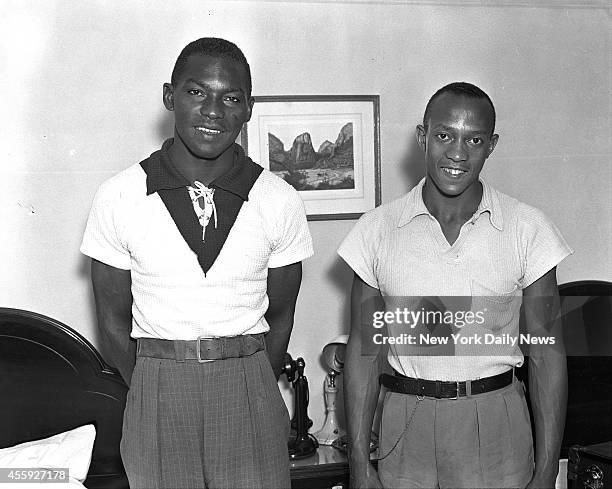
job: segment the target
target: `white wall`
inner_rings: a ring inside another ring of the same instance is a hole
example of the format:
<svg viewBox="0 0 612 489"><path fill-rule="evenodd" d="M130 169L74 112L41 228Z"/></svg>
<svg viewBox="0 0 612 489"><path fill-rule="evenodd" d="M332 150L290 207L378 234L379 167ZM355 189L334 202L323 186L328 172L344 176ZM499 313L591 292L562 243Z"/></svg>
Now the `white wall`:
<svg viewBox="0 0 612 489"><path fill-rule="evenodd" d="M496 6L457 7L458 2L364 1L342 2L168 1L4 1L0 27L2 111L0 115L0 306L29 309L64 321L98 345L86 260L77 251L94 190L104 179L149 155L171 132L171 121L161 105L161 89L182 46L197 37L214 35L231 39L241 46L252 65L255 95L315 94L381 94L382 201L394 199L413 186L423 172L413 133L429 96L442 85L455 80L472 81L488 91L497 106L500 143L485 169L486 178L502 190L539 207L552 217L577 252L558 268L559 282L587 279L612 280L611 123L610 15L601 2L551 2L551 7L529 8L529 2L499 1ZM317 256L307 261L290 353L305 357L311 386L311 415L317 429L324 419L321 388L324 372L318 357L323 344L347 329L348 293L352 274L334 253L354 221L310 222ZM563 4L577 8L556 8Z"/></svg>

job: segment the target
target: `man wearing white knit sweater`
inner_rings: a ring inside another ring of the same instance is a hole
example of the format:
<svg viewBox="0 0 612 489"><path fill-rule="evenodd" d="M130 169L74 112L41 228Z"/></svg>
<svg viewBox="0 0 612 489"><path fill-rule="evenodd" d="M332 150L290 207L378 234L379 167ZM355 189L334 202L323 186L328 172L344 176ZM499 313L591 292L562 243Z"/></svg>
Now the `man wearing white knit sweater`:
<svg viewBox="0 0 612 489"><path fill-rule="evenodd" d="M477 86L461 82L447 85L434 94L427 105L422 125L417 126L417 142L425 154L426 176L409 194L363 215L337 251L355 272L351 298L352 328L347 350L345 386L352 488L483 487L554 487L565 415L567 373L558 317L557 264L572 252L552 222L543 213L492 188L479 177L484 164L500 138L495 132L495 110L489 97ZM529 382L535 426L535 453L523 386L515 379L513 369L524 361L518 340L520 303L524 301L527 332L535 337L552 338L552 343L529 347ZM381 382L387 389L382 417L377 471L369 460L370 434ZM443 340L432 346L432 335ZM380 374L389 365L394 373Z"/></svg>
<svg viewBox="0 0 612 489"><path fill-rule="evenodd" d="M121 452L131 488L286 488L290 486L287 446L289 418L277 384L293 324L293 317L301 279L301 261L312 255L312 245L302 201L293 187L252 161L234 141L252 112L251 71L242 51L232 43L218 38L201 38L187 45L178 57L169 83L163 85L163 103L175 118L174 137L139 164L135 164L103 183L96 194L80 251L91 257L93 286L99 325L116 365L130 387L124 417Z"/></svg>

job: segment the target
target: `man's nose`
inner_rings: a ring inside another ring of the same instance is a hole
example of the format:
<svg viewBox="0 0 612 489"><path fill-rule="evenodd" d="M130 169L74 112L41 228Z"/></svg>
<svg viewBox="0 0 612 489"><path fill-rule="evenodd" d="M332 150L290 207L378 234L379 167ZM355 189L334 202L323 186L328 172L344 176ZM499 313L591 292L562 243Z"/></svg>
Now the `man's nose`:
<svg viewBox="0 0 612 489"><path fill-rule="evenodd" d="M459 140L455 140L452 144L448 149L446 156L453 161L465 161L468 155L467 150L463 142Z"/></svg>
<svg viewBox="0 0 612 489"><path fill-rule="evenodd" d="M224 115L224 109L221 101L214 97L208 97L202 102L200 110L201 114L209 118L214 119L222 118Z"/></svg>

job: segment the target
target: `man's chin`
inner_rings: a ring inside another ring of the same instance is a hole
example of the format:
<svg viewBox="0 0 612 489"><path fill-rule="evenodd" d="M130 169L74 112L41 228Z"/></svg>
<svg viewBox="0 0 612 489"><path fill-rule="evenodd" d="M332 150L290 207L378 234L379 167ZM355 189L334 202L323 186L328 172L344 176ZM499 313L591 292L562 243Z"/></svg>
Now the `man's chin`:
<svg viewBox="0 0 612 489"><path fill-rule="evenodd" d="M218 159L232 150L233 142L226 147L220 148L189 148L190 153L197 158L203 160L213 161Z"/></svg>
<svg viewBox="0 0 612 489"><path fill-rule="evenodd" d="M452 198L462 194L466 190L463 186L445 184L441 182L431 179L433 185L438 193L446 197Z"/></svg>
<svg viewBox="0 0 612 489"><path fill-rule="evenodd" d="M446 187L442 186L440 190L443 195L450 198L456 197L463 194L464 193L466 189L462 187L461 188L457 187Z"/></svg>
<svg viewBox="0 0 612 489"><path fill-rule="evenodd" d="M450 198L454 198L463 195L467 191L472 188L473 185L479 181L477 180L465 180L461 182L453 183L444 178L438 179L430 179L440 195L441 194L446 197Z"/></svg>

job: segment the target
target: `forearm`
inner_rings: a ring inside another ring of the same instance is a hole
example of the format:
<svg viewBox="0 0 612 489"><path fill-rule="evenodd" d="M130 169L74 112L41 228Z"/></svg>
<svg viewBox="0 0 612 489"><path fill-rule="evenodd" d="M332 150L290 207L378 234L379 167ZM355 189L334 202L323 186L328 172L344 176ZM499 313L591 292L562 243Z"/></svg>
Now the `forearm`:
<svg viewBox="0 0 612 489"><path fill-rule="evenodd" d="M98 325L107 348L106 349L112 363L120 372L126 384L130 385L131 378L136 356L136 342L130 337L132 326L132 312L131 275L129 270L118 269L92 259L92 280Z"/></svg>
<svg viewBox="0 0 612 489"><path fill-rule="evenodd" d="M558 471L558 463L565 422L567 399L567 368L565 355L554 350L547 355L530 357L529 374L529 389L535 428L535 467L534 478L539 479L553 481Z"/></svg>
<svg viewBox="0 0 612 489"><path fill-rule="evenodd" d="M567 398L567 364L559 310L560 304L556 281L556 270L553 269L524 290L524 299L525 321L528 332L536 337L553 338L555 343L531 345L529 351L529 390L535 429L535 472L528 488L554 487L565 421Z"/></svg>
<svg viewBox="0 0 612 489"><path fill-rule="evenodd" d="M268 269L267 290L269 305L265 317L270 329L265 338L267 354L277 380L281 374L283 357L287 350L288 345L294 322L294 314L302 276L302 267L301 262L292 264L277 268Z"/></svg>
<svg viewBox="0 0 612 489"><path fill-rule="evenodd" d="M381 371L381 356L366 356L362 354L360 342L356 341L347 346L347 355L344 373L344 392L349 444L349 458L351 469L356 477L365 476L369 467L370 445L371 434L374 416L377 406L380 389L378 378Z"/></svg>
<svg viewBox="0 0 612 489"><path fill-rule="evenodd" d="M272 368L277 379L281 374L284 354L286 353L293 326L294 320L293 308L287 311L268 311L265 317L270 327L269 331L265 337L266 349Z"/></svg>
<svg viewBox="0 0 612 489"><path fill-rule="evenodd" d="M375 312L384 310L384 301L379 290L366 283L355 273L351 291L351 331L346 350L344 374L344 395L348 437L348 454L350 469L350 486L358 489L382 488L377 472L370 463L370 442L373 421L380 391L379 378L385 359L381 346L373 342L371 337L372 319Z"/></svg>
<svg viewBox="0 0 612 489"><path fill-rule="evenodd" d="M369 461L371 432L380 390L379 379L385 360L383 351L380 345L374 343L371 338L372 317L375 312L384 310L384 303L380 291L369 286L355 274L351 295L351 332L347 346L346 354L344 388L345 404L349 442L349 460L351 468L351 477L355 480L369 480L371 468Z"/></svg>
<svg viewBox="0 0 612 489"><path fill-rule="evenodd" d="M131 327L131 316L127 317L102 317L98 316L98 323L104 341L107 347L108 354L111 362L119 371L126 384L129 386L136 359L136 341L130 337Z"/></svg>

